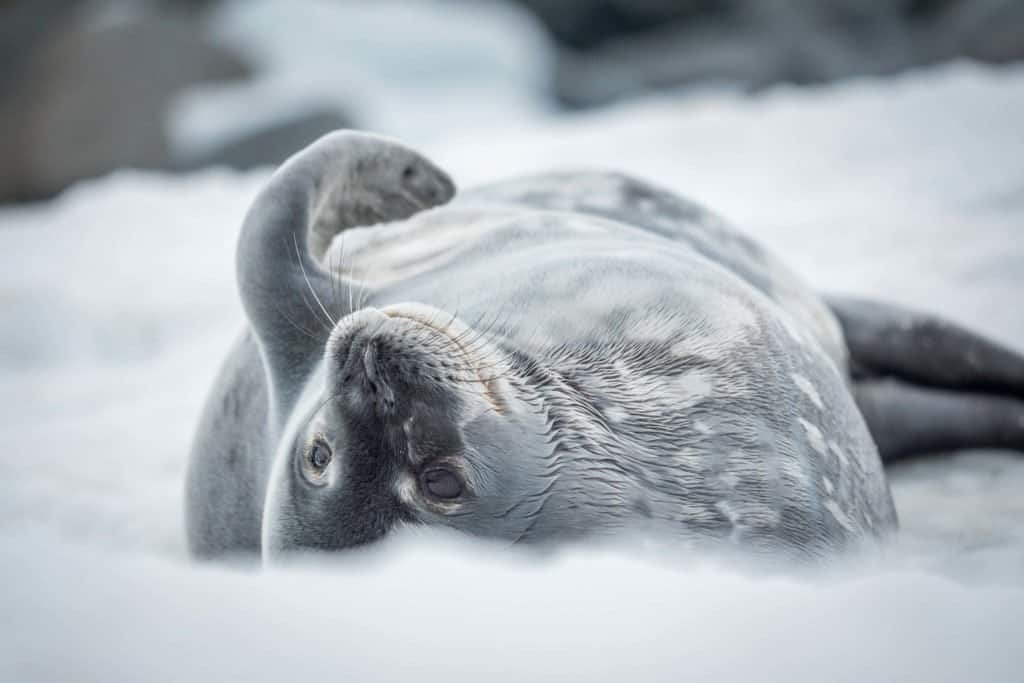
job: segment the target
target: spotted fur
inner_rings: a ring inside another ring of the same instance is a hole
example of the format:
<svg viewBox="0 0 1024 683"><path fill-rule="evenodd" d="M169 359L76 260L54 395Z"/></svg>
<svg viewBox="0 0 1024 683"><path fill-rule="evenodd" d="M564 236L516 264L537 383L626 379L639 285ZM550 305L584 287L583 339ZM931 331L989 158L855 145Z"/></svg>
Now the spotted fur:
<svg viewBox="0 0 1024 683"><path fill-rule="evenodd" d="M615 173L552 174L511 181L465 193L441 207L454 191L443 172L391 141L349 135L324 139L279 170L248 220L241 240L271 240L296 233L298 258L260 253L255 262L239 259L241 289L253 329L212 397L208 415L269 370L252 400L264 406L250 417L206 421L197 441L189 483L190 539L200 556L252 549L252 524L259 524L264 555L300 548L337 549L377 539L398 523L441 525L517 543L545 543L596 534L655 532L816 556L886 533L897 521L877 450L850 392L846 349L836 321L823 303L770 253L711 213L654 185ZM365 228L366 212L332 206L392 182L422 210L409 215L408 202L391 214L386 201L368 203L382 223ZM429 462L454 469L466 484L462 499L433 501L416 482ZM296 465L311 439L327 439L335 454L329 484L309 483ZM234 519L211 496L212 480L248 505L245 518ZM220 455L239 441L251 443L252 459L245 470L227 464ZM295 195L307 197L313 213L273 213ZM335 168L362 154L374 156L355 175ZM407 177L390 166L417 167L416 186L401 189ZM276 311L266 301L278 290L288 309ZM334 187L325 166L352 186ZM320 245L308 259L301 245ZM224 532L248 524L246 533Z"/></svg>

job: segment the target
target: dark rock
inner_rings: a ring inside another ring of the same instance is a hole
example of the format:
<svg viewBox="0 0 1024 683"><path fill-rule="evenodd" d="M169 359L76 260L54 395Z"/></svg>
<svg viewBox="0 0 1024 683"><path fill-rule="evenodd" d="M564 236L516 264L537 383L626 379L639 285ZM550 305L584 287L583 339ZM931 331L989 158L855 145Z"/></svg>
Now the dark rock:
<svg viewBox="0 0 1024 683"><path fill-rule="evenodd" d="M52 195L78 179L95 176L123 166L160 169L171 164L163 121L169 100L181 89L196 82L237 78L248 75L248 68L237 56L204 40L192 24L166 17L145 18L92 29L84 20L45 35L44 43L26 58L13 88L4 91L0 109L0 201L35 199Z"/></svg>
<svg viewBox="0 0 1024 683"><path fill-rule="evenodd" d="M203 155L196 159L189 160L178 166L179 170L190 170L207 166L221 165L243 170L260 166L277 165L327 132L352 126L351 121L337 112L324 110L312 112L291 120L280 122L241 137Z"/></svg>
<svg viewBox="0 0 1024 683"><path fill-rule="evenodd" d="M703 83L727 83L744 88L758 88L781 82L803 84L824 82L848 76L889 74L909 68L963 57L998 63L1024 59L1024 3L1017 0L588 0L518 0L535 12L546 24L561 46L556 85L557 95L567 106L592 106L653 89Z"/></svg>

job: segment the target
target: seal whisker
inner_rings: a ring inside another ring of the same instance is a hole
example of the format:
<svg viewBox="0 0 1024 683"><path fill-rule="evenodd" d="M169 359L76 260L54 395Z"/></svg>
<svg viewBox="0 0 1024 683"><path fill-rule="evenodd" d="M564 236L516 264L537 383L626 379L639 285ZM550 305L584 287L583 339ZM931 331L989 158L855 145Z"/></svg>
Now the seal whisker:
<svg viewBox="0 0 1024 683"><path fill-rule="evenodd" d="M355 310L363 310L366 306L370 297L370 290L363 276L366 271L364 267L359 267L359 277L353 279L354 283L357 283L358 289L356 296L356 301ZM356 253L352 254L352 267L354 274L356 271Z"/></svg>
<svg viewBox="0 0 1024 683"><path fill-rule="evenodd" d="M490 376L470 377L462 377L448 376L445 378L454 383L463 384L477 384L488 385L499 380L509 377L512 373L508 373Z"/></svg>
<svg viewBox="0 0 1024 683"><path fill-rule="evenodd" d="M304 292L299 294L306 308L310 313L313 318L328 335L331 333L331 328L322 318L314 308Z"/></svg>
<svg viewBox="0 0 1024 683"><path fill-rule="evenodd" d="M353 279L351 274L345 275L349 272L345 266L345 256L348 233L348 231L343 231L341 235L341 241L337 268L339 281L344 283L348 300L348 314L354 313L353 306L353 296L352 292L353 286Z"/></svg>
<svg viewBox="0 0 1024 683"><path fill-rule="evenodd" d="M342 310L340 299L337 286L338 280L336 270L336 263L330 251L326 251L326 260L325 268L330 288L329 302L334 310Z"/></svg>
<svg viewBox="0 0 1024 683"><path fill-rule="evenodd" d="M442 328L446 331L449 330L452 325L459 319L459 313L461 306L461 294L458 294L452 314L447 324Z"/></svg>
<svg viewBox="0 0 1024 683"><path fill-rule="evenodd" d="M479 331L476 336L464 344L475 351L475 346L478 341L482 344L488 343L488 339L486 339L497 325L499 320L501 320L501 328L507 325L512 314L511 310L503 306L496 314L494 318L487 327Z"/></svg>
<svg viewBox="0 0 1024 683"><path fill-rule="evenodd" d="M355 278L356 266L355 262L356 254L353 249L352 260L353 281L358 282L359 290L357 298L356 310L362 310L366 305L370 296L370 292L364 277L365 273L365 269L360 270L359 278Z"/></svg>
<svg viewBox="0 0 1024 683"><path fill-rule="evenodd" d="M323 408L332 401L339 399L342 395L339 393L330 396L326 399L322 401L303 423L300 432L304 432L312 421Z"/></svg>
<svg viewBox="0 0 1024 683"><path fill-rule="evenodd" d="M298 293L303 303L313 318L325 331L329 333L331 328L323 319L321 315L313 308L307 296L305 289L299 288ZM291 251L285 239L285 253L290 254ZM295 255L297 261L301 266L301 258L296 250Z"/></svg>
<svg viewBox="0 0 1024 683"><path fill-rule="evenodd" d="M312 285L299 250L297 239L293 232L292 236L296 257L302 273L303 277L310 292L323 313L333 326L337 324L324 305Z"/></svg>
<svg viewBox="0 0 1024 683"><path fill-rule="evenodd" d="M477 369L488 367L489 363L481 363L482 357L490 344L490 338L486 336L490 333L490 328L494 326L496 320L490 323L485 331L474 331L468 335L460 335L453 340L459 348L464 360ZM500 359L493 362L500 363Z"/></svg>
<svg viewBox="0 0 1024 683"><path fill-rule="evenodd" d="M329 300L333 309L340 312L344 310L342 303L340 266L341 262L339 254L332 255L329 250L326 254L326 272L330 285L330 295ZM344 241L344 233L342 233L342 248Z"/></svg>
<svg viewBox="0 0 1024 683"><path fill-rule="evenodd" d="M312 333L303 326L301 326L289 316L284 311L277 302L274 302L274 307L283 318L297 331L303 334L309 338L317 342L323 341L321 338Z"/></svg>

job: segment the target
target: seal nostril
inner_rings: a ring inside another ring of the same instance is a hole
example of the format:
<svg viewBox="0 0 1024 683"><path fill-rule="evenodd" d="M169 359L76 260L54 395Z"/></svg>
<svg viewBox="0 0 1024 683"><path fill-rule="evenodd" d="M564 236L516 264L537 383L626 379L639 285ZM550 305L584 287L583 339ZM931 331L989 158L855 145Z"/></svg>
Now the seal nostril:
<svg viewBox="0 0 1024 683"><path fill-rule="evenodd" d="M364 349L362 356L363 364L367 379L373 384L377 378L377 371L376 367L377 357L377 345L375 341L369 341Z"/></svg>

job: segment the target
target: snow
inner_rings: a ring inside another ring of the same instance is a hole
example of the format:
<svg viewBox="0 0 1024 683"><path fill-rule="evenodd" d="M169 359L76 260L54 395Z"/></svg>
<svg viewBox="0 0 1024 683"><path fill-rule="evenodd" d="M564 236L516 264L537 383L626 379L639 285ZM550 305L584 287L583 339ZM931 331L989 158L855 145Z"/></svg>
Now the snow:
<svg viewBox="0 0 1024 683"><path fill-rule="evenodd" d="M469 671L496 680L738 680L1016 680L1024 660L1024 457L1005 453L969 453L892 469L892 486L904 529L890 548L822 570L770 571L648 548L574 548L542 558L419 531L330 562L270 571L192 564L186 556L182 525L182 480L188 446L203 398L242 319L233 285L233 244L244 210L266 174L210 171L179 177L123 172L76 187L50 203L0 211L0 415L0 680L279 680L305 674L346 680L445 679ZM856 80L812 90L774 89L752 99L726 93L654 98L583 116L432 132L423 148L463 185L552 167L612 167L652 178L714 208L744 227L822 289L870 295L935 311L1024 350L1024 136L1024 70L958 64L884 80Z"/></svg>
<svg viewBox="0 0 1024 683"><path fill-rule="evenodd" d="M352 117L357 124L372 122L376 131L419 143L446 129L489 130L495 120L537 120L555 109L550 95L555 53L539 22L519 6L492 0L389 0L371 3L356 0L232 0L217 8L209 22L211 37L248 55L261 71L255 80L230 85L214 84L195 88L180 97L169 120L170 136L177 153L186 159L235 138L247 129L294 117L306 111L328 108Z"/></svg>

